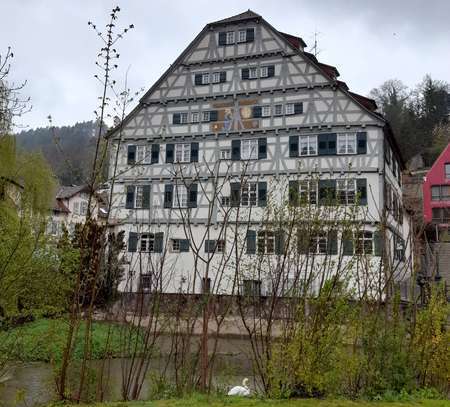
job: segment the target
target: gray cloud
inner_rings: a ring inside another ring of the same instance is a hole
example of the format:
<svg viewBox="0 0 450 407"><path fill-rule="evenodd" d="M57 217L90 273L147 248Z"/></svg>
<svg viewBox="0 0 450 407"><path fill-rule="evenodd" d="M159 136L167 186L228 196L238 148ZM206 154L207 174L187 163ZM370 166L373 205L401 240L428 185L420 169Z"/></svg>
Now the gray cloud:
<svg viewBox="0 0 450 407"><path fill-rule="evenodd" d="M317 29L320 49L319 59L338 67L342 77L355 92L366 94L387 79L398 78L411 86L420 81L427 72L436 78L449 81L450 53L450 1L388 0L264 1L250 0L245 3L235 0L222 3L203 0L189 1L137 0L123 2L118 25L135 24L136 28L118 45L121 54L120 67L115 78L120 82L124 80L126 70L130 65L129 84L132 89L151 86L204 26L209 22L230 16L250 8L260 14L276 28L303 37L309 46L313 43L312 35ZM0 53L10 44L16 54L11 78L16 81L29 80L24 93L32 97L34 107L32 112L22 118L22 123L33 127L46 125L46 116L51 113L56 124L66 124L92 119L100 89L93 76L96 72L94 64L99 42L94 33L88 29L87 20L93 20L100 26L106 22L109 10L117 4L109 0L91 1L87 0L71 1L45 0L32 2L24 0L0 0L2 14L7 17L0 26Z"/></svg>

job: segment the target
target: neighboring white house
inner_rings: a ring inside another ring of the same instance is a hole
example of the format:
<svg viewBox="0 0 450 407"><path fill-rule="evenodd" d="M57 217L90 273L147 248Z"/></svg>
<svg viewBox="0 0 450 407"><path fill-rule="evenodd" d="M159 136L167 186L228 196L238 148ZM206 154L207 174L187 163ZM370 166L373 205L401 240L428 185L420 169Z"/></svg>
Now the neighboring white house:
<svg viewBox="0 0 450 407"><path fill-rule="evenodd" d="M48 226L48 234L55 236L61 236L63 229L63 225L71 234L76 224L85 222L87 213L89 198L89 190L87 185L81 186L62 186L58 189L52 209L52 214ZM101 201L98 197L94 195L91 202L92 216L94 218L102 217L105 211Z"/></svg>
<svg viewBox="0 0 450 407"><path fill-rule="evenodd" d="M405 279L410 269L405 260L409 258L409 217L402 209L401 178L402 158L389 125L377 112L375 101L349 91L345 83L338 80L339 73L335 67L322 63L304 49L306 45L301 38L278 31L261 17L250 11L206 25L170 67L142 98L139 104L110 135L112 143L110 176L116 179L112 193L111 217L115 220L117 230L124 230L128 244L124 256L129 264L128 275L119 288L124 291L157 289L169 293L184 291L199 293L211 284L220 284L218 292L231 293L236 284L261 292L270 290L271 282L264 276L236 276L235 272L245 263L255 263L258 253L276 256L282 246L283 234L276 233L262 222L269 196L280 204L287 199L287 189L307 199L316 208L320 208L328 192L337 195L342 208L358 206L355 218L364 224L356 238L358 247L347 245L341 233L319 235L310 251L318 258L325 254L337 255L344 248L344 257L360 250L371 256L372 266L377 269L382 258L399 266L398 279ZM244 255L240 264L229 263L229 273L217 281L215 273L236 247L229 234L223 235L224 207L233 208L226 216L228 220L240 210L241 222L234 223ZM193 246L200 247L204 259L214 258L208 265L193 254ZM380 242L379 227L382 221L385 225L385 239ZM215 187L222 182L223 187L214 199ZM208 282L202 275L207 266L209 270ZM188 216L191 225L187 231L184 223ZM118 164L114 166L118 148Z"/></svg>

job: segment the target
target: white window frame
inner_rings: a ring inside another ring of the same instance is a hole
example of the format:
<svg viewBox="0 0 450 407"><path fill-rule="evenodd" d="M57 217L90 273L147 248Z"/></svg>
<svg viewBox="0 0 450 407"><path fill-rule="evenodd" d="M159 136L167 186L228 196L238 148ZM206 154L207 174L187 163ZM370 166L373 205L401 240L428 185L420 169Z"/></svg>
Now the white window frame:
<svg viewBox="0 0 450 407"><path fill-rule="evenodd" d="M268 66L264 66L260 68L260 78L267 78L268 76Z"/></svg>
<svg viewBox="0 0 450 407"><path fill-rule="evenodd" d="M357 184L356 179L349 178L351 179L336 179L336 194L338 203L342 205L354 205L356 202Z"/></svg>
<svg viewBox="0 0 450 407"><path fill-rule="evenodd" d="M139 238L139 251L142 252L149 253L154 251L155 237L156 236L152 233L142 233Z"/></svg>
<svg viewBox="0 0 450 407"><path fill-rule="evenodd" d="M220 83L220 72L213 72L212 74L211 83L216 84L216 83Z"/></svg>
<svg viewBox="0 0 450 407"><path fill-rule="evenodd" d="M275 238L275 233L274 231L266 230L262 230L257 232L257 253L260 254L264 254L268 255L275 254L275 243L276 245Z"/></svg>
<svg viewBox="0 0 450 407"><path fill-rule="evenodd" d="M143 208L144 190L144 186L142 185L138 185L135 187L134 200L134 208L139 209Z"/></svg>
<svg viewBox="0 0 450 407"><path fill-rule="evenodd" d="M151 146L147 145L136 145L136 163L143 164L150 164L151 162Z"/></svg>
<svg viewBox="0 0 450 407"><path fill-rule="evenodd" d="M249 70L249 79L257 79L258 77L258 68L256 67L250 67L248 68Z"/></svg>
<svg viewBox="0 0 450 407"><path fill-rule="evenodd" d="M203 111L202 114L202 122L210 122L210 111Z"/></svg>
<svg viewBox="0 0 450 407"><path fill-rule="evenodd" d="M80 213L80 203L79 201L75 201L73 205L73 213L77 215L81 214Z"/></svg>
<svg viewBox="0 0 450 407"><path fill-rule="evenodd" d="M205 85L210 83L210 74L208 73L202 73L202 84Z"/></svg>
<svg viewBox="0 0 450 407"><path fill-rule="evenodd" d="M188 122L188 114L187 112L183 112L181 113L180 114L180 124L187 124Z"/></svg>
<svg viewBox="0 0 450 407"><path fill-rule="evenodd" d="M246 207L257 206L258 202L258 183L256 182L246 182L242 184L241 193L241 206Z"/></svg>
<svg viewBox="0 0 450 407"><path fill-rule="evenodd" d="M274 107L274 116L282 116L283 114L283 104L276 104ZM277 112L277 109L279 109L279 112Z"/></svg>
<svg viewBox="0 0 450 407"><path fill-rule="evenodd" d="M186 162L190 162L191 158L191 144L189 143L178 143L176 144L175 145L175 155L174 153L175 162L180 163Z"/></svg>
<svg viewBox="0 0 450 407"><path fill-rule="evenodd" d="M223 148L221 149L220 150L220 159L223 160L230 160L231 158L231 148Z"/></svg>
<svg viewBox="0 0 450 407"><path fill-rule="evenodd" d="M317 135L306 135L304 136L299 136L299 156L316 156L318 153L318 142ZM304 151L304 148L306 148L306 151Z"/></svg>
<svg viewBox="0 0 450 407"><path fill-rule="evenodd" d="M87 201L81 201L80 204L80 215L82 216L86 216L87 213L88 203Z"/></svg>
<svg viewBox="0 0 450 407"><path fill-rule="evenodd" d="M374 254L374 246L373 231L362 230L354 233L354 255L359 255Z"/></svg>
<svg viewBox="0 0 450 407"><path fill-rule="evenodd" d="M173 207L176 208L187 208L188 206L189 194L188 188L183 184L176 184L174 188L174 192Z"/></svg>
<svg viewBox="0 0 450 407"><path fill-rule="evenodd" d="M239 30L238 33L238 43L242 43L247 41L247 31L245 30Z"/></svg>
<svg viewBox="0 0 450 407"><path fill-rule="evenodd" d="M285 115L293 115L295 114L295 110L294 103L287 103L285 106Z"/></svg>
<svg viewBox="0 0 450 407"><path fill-rule="evenodd" d="M171 241L171 252L178 253L180 252L180 239L176 239L172 238Z"/></svg>
<svg viewBox="0 0 450 407"><path fill-rule="evenodd" d="M191 115L191 123L199 123L199 121L200 117L199 112L192 112Z"/></svg>
<svg viewBox="0 0 450 407"><path fill-rule="evenodd" d="M227 45L234 44L235 42L235 32L233 31L227 31L226 34L226 43Z"/></svg>
<svg viewBox="0 0 450 407"><path fill-rule="evenodd" d="M241 160L249 160L258 159L258 139L245 139L241 141Z"/></svg>
<svg viewBox="0 0 450 407"><path fill-rule="evenodd" d="M337 154L344 155L353 154L357 154L357 138L356 133L340 133L342 134L337 134Z"/></svg>
<svg viewBox="0 0 450 407"><path fill-rule="evenodd" d="M269 105L263 105L261 108L261 116L264 117L270 117L271 115L271 106Z"/></svg>
<svg viewBox="0 0 450 407"><path fill-rule="evenodd" d="M223 253L225 252L226 242L224 239L219 239L217 240L216 241L216 250L214 250L218 253Z"/></svg>
<svg viewBox="0 0 450 407"><path fill-rule="evenodd" d="M327 254L328 250L328 239L326 233L322 232L310 237L309 252L309 254L313 254L320 255Z"/></svg>
<svg viewBox="0 0 450 407"><path fill-rule="evenodd" d="M305 202L309 204L317 204L318 200L318 182L315 180L303 180L299 181L299 194L300 202Z"/></svg>

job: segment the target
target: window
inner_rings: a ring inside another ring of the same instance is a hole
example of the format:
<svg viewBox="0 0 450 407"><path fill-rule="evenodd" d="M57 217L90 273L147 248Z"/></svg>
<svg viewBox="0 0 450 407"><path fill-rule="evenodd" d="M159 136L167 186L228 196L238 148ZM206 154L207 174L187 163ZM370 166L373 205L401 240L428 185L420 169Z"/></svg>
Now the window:
<svg viewBox="0 0 450 407"><path fill-rule="evenodd" d="M300 202L302 203L317 204L318 198L318 185L317 181L313 180L303 180L305 181L300 181L299 186L299 194Z"/></svg>
<svg viewBox="0 0 450 407"><path fill-rule="evenodd" d="M171 239L171 246L172 252L180 252L180 240L178 239Z"/></svg>
<svg viewBox="0 0 450 407"><path fill-rule="evenodd" d="M219 253L224 253L225 251L225 240L221 239L220 238L217 242L216 251Z"/></svg>
<svg viewBox="0 0 450 407"><path fill-rule="evenodd" d="M240 30L238 33L238 42L246 42L247 40L247 31L245 30Z"/></svg>
<svg viewBox="0 0 450 407"><path fill-rule="evenodd" d="M73 210L74 214L75 214L79 215L80 213L80 208L79 210L80 204L77 200L75 203L74 201Z"/></svg>
<svg viewBox="0 0 450 407"><path fill-rule="evenodd" d="M191 115L191 122L194 123L198 123L199 121L199 113L197 112L192 112Z"/></svg>
<svg viewBox="0 0 450 407"><path fill-rule="evenodd" d="M230 197L228 196L222 196L221 199L221 203L223 207L229 207L230 205Z"/></svg>
<svg viewBox="0 0 450 407"><path fill-rule="evenodd" d="M220 83L220 72L214 72L212 75L212 83Z"/></svg>
<svg viewBox="0 0 450 407"><path fill-rule="evenodd" d="M225 148L227 149L221 149L220 152L220 159L223 160L227 160L231 159L231 149L229 148Z"/></svg>
<svg viewBox="0 0 450 407"><path fill-rule="evenodd" d="M283 113L283 106L282 104L278 104L274 106L274 115L277 116L281 116Z"/></svg>
<svg viewBox="0 0 450 407"><path fill-rule="evenodd" d="M171 246L171 251L177 253L184 252L188 252L190 247L189 240L187 239L171 239L171 243L170 248Z"/></svg>
<svg viewBox="0 0 450 407"><path fill-rule="evenodd" d="M445 175L446 179L450 179L450 163L446 163L445 166Z"/></svg>
<svg viewBox="0 0 450 407"><path fill-rule="evenodd" d="M217 240L205 240L205 253L213 253L215 252L220 253L224 253L225 251L225 240L221 239Z"/></svg>
<svg viewBox="0 0 450 407"><path fill-rule="evenodd" d="M180 124L186 124L188 121L188 113L180 113Z"/></svg>
<svg viewBox="0 0 450 407"><path fill-rule="evenodd" d="M288 115L293 115L295 112L294 103L289 103L285 105L285 114Z"/></svg>
<svg viewBox="0 0 450 407"><path fill-rule="evenodd" d="M373 254L373 233L369 231L360 231L355 234L355 246L354 253L357 255L369 254Z"/></svg>
<svg viewBox="0 0 450 407"><path fill-rule="evenodd" d="M405 258L405 244L404 240L400 237L398 236L394 236L394 246L395 244L394 251L394 259L399 261L403 261Z"/></svg>
<svg viewBox="0 0 450 407"><path fill-rule="evenodd" d="M256 206L257 202L257 183L252 182L252 183L246 182L248 183L246 183L242 185L241 197L241 206L246 206L244 207L252 206Z"/></svg>
<svg viewBox="0 0 450 407"><path fill-rule="evenodd" d="M234 44L235 42L235 35L234 31L229 31L227 32L226 33L226 44Z"/></svg>
<svg viewBox="0 0 450 407"><path fill-rule="evenodd" d="M431 187L431 193L433 202L434 201L441 201L450 200L450 185L436 185Z"/></svg>
<svg viewBox="0 0 450 407"><path fill-rule="evenodd" d="M244 160L254 159L258 159L258 139L247 139L241 141L241 159Z"/></svg>
<svg viewBox="0 0 450 407"><path fill-rule="evenodd" d="M142 274L140 277L140 290L146 292L151 291L152 287L152 278L151 274Z"/></svg>
<svg viewBox="0 0 450 407"><path fill-rule="evenodd" d="M260 73L260 77L263 78L267 78L269 75L268 71L268 67L266 66L262 67L261 66Z"/></svg>
<svg viewBox="0 0 450 407"><path fill-rule="evenodd" d="M154 244L155 240L154 235L153 233L149 233L147 234L141 234L140 241L140 251L143 252L153 252L154 250Z"/></svg>
<svg viewBox="0 0 450 407"><path fill-rule="evenodd" d="M209 84L210 80L209 73L202 73L202 78L201 76L202 81L201 79L202 84Z"/></svg>
<svg viewBox="0 0 450 407"><path fill-rule="evenodd" d="M326 234L322 233L318 234L310 237L309 248L309 253L312 254L326 254L327 252L327 238Z"/></svg>
<svg viewBox="0 0 450 407"><path fill-rule="evenodd" d="M137 163L142 164L150 164L151 162L151 146L149 145L139 145L137 146L136 147L136 153ZM186 123L182 121L183 119L183 115L186 115L185 121L186 120L187 122L187 113L182 113L180 116L180 123Z"/></svg>
<svg viewBox="0 0 450 407"><path fill-rule="evenodd" d="M257 297L261 296L261 285L262 285L260 280L243 280L243 286L242 284L243 291L243 295L246 296Z"/></svg>
<svg viewBox="0 0 450 407"><path fill-rule="evenodd" d="M271 231L258 231L257 238L257 245L258 253L261 254L274 254L275 252L275 232Z"/></svg>
<svg viewBox="0 0 450 407"><path fill-rule="evenodd" d="M249 68L249 79L256 79L257 77L257 71L258 71L256 67L253 67Z"/></svg>
<svg viewBox="0 0 450 407"><path fill-rule="evenodd" d="M202 115L202 121L205 122L209 122L210 120L210 111L204 111Z"/></svg>
<svg viewBox="0 0 450 407"><path fill-rule="evenodd" d="M340 154L356 154L357 150L356 149L356 144L357 142L356 137L356 133L346 133L342 134L338 134L337 137L337 153Z"/></svg>
<svg viewBox="0 0 450 407"><path fill-rule="evenodd" d="M85 216L87 213L88 202L84 201L81 201L80 204L80 215L81 215Z"/></svg>
<svg viewBox="0 0 450 407"><path fill-rule="evenodd" d="M190 162L191 156L191 144L189 143L182 143L178 144L175 144L175 161L178 162Z"/></svg>
<svg viewBox="0 0 450 407"><path fill-rule="evenodd" d="M173 203L173 207L186 208L188 205L188 191L186 186L185 185L177 184L175 188L175 198Z"/></svg>
<svg viewBox="0 0 450 407"><path fill-rule="evenodd" d="M300 136L300 150L299 152L300 156L306 156L317 155L317 135L310 135L306 136Z"/></svg>
<svg viewBox="0 0 450 407"><path fill-rule="evenodd" d="M262 108L261 113L262 117L267 117L271 115L271 107L268 105L264 105L266 106L262 106Z"/></svg>
<svg viewBox="0 0 450 407"><path fill-rule="evenodd" d="M355 203L356 187L356 179L346 179L344 180L337 180L336 186L338 203L344 205L350 205Z"/></svg>
<svg viewBox="0 0 450 407"><path fill-rule="evenodd" d="M211 292L211 278L205 278L203 277L201 281L201 291L203 294L207 294Z"/></svg>
<svg viewBox="0 0 450 407"><path fill-rule="evenodd" d="M144 192L144 187L142 186L136 186L135 193L135 208L143 208Z"/></svg>
<svg viewBox="0 0 450 407"><path fill-rule="evenodd" d="M437 223L450 223L450 208L432 208L432 220Z"/></svg>

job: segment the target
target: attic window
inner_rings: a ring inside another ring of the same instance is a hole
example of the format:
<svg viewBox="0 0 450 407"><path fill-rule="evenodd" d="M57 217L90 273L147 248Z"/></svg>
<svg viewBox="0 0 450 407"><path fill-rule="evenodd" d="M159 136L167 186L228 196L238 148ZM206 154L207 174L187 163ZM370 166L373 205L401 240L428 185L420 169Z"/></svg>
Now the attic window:
<svg viewBox="0 0 450 407"><path fill-rule="evenodd" d="M226 44L234 44L235 42L235 32L233 31L229 31L227 32L226 33Z"/></svg>
<svg viewBox="0 0 450 407"><path fill-rule="evenodd" d="M245 30L240 30L238 33L238 42L246 42L247 40L247 31Z"/></svg>

